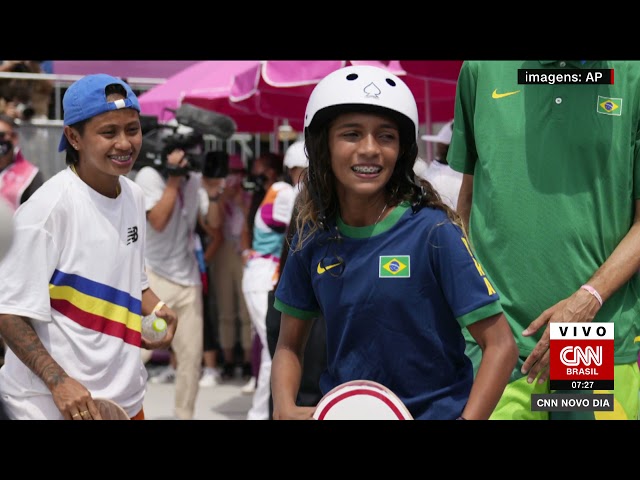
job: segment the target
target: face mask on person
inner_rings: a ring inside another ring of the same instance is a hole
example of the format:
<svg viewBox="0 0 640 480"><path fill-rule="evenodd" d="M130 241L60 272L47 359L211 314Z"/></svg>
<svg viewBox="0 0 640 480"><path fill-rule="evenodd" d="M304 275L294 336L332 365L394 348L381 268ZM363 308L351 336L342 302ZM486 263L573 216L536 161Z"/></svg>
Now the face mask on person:
<svg viewBox="0 0 640 480"><path fill-rule="evenodd" d="M13 149L13 144L9 141L0 141L0 157L4 156Z"/></svg>

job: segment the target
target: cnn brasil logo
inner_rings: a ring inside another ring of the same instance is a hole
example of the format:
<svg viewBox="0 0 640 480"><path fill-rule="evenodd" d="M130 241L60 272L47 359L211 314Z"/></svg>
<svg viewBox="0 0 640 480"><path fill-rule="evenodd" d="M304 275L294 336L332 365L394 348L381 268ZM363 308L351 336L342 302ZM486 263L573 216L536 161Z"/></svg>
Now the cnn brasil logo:
<svg viewBox="0 0 640 480"><path fill-rule="evenodd" d="M614 390L614 323L597 323L585 322L577 323L553 322L550 325L550 390Z"/></svg>

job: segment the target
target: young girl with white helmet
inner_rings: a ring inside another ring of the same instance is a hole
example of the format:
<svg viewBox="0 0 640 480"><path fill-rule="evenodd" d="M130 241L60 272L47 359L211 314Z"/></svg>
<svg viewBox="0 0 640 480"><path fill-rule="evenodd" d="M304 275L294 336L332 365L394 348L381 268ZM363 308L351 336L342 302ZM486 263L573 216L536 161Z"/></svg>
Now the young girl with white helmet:
<svg viewBox="0 0 640 480"><path fill-rule="evenodd" d="M503 315L498 296L475 259L457 214L444 204L432 186L415 183L412 169L417 155L418 112L413 93L399 77L383 69L369 66L351 66L336 70L319 82L308 100L304 122L309 168L297 200L296 232L276 293L275 307L282 312L281 330L272 366L273 419L310 419L315 407L296 407L305 343L314 317L323 314L327 327L327 367L319 382L324 393L349 380L372 380L389 388L401 399L415 419L488 419L501 394L518 355L513 335ZM483 363L474 381L471 362L465 355L464 327L484 348Z"/></svg>

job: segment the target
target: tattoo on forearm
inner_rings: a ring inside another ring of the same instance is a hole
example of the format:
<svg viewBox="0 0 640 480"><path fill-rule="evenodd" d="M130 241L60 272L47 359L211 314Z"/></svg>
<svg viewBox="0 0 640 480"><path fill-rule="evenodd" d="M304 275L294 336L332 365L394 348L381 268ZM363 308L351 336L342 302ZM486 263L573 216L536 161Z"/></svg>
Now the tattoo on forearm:
<svg viewBox="0 0 640 480"><path fill-rule="evenodd" d="M63 369L58 365L45 348L30 322L27 318L22 317L15 315L0 315L0 334L9 347L17 357L51 388L62 382L67 376Z"/></svg>

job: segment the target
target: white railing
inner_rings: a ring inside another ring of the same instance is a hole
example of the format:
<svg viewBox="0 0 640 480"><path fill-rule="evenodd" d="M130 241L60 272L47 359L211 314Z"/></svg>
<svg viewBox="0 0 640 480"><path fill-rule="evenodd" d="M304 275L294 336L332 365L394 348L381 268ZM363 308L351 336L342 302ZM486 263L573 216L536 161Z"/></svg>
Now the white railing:
<svg viewBox="0 0 640 480"><path fill-rule="evenodd" d="M85 75L68 75L40 73L0 72L0 79L6 78L28 80L47 80L53 82L54 92L52 100L54 104L54 117L49 119L34 119L28 122L20 122L20 146L25 157L37 165L42 171L46 180L65 167L65 153L57 152L58 144L63 131L62 100L63 90ZM248 133L236 133L226 140L222 140L210 135L204 135L205 145L206 150L224 150L232 154L236 153L241 155L243 162L247 165L248 159L258 157L261 153L261 135ZM165 78L125 77L127 82L136 92L143 92L157 85L164 83ZM285 150L294 139L277 140L275 133L270 133L268 137L269 151Z"/></svg>
<svg viewBox="0 0 640 480"><path fill-rule="evenodd" d="M52 101L54 102L54 119L62 119L62 90L70 85L85 75L68 75L36 73L0 72L0 79L4 78L28 80L48 80L53 82L54 89L54 93ZM167 79L159 78L127 77L126 81L130 85L132 89L139 91L145 91L156 85L164 83Z"/></svg>

